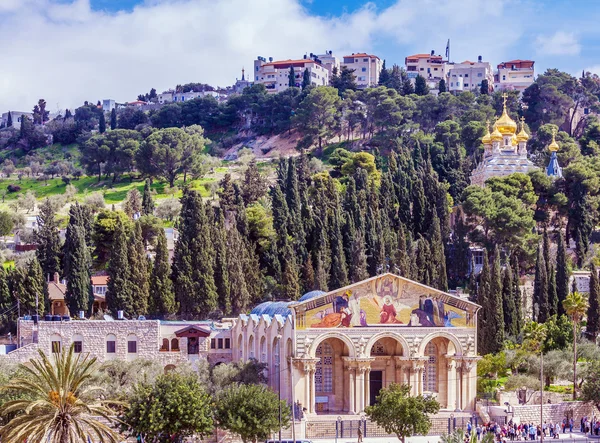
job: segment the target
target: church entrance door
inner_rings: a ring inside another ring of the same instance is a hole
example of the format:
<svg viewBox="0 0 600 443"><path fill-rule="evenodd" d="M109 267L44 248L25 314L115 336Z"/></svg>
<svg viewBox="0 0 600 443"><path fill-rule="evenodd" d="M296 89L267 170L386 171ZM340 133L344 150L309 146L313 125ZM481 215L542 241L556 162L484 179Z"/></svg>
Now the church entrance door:
<svg viewBox="0 0 600 443"><path fill-rule="evenodd" d="M383 371L379 370L371 370L370 375L369 394L370 392L370 405L374 405L376 402L376 398L379 394L379 393L383 386Z"/></svg>

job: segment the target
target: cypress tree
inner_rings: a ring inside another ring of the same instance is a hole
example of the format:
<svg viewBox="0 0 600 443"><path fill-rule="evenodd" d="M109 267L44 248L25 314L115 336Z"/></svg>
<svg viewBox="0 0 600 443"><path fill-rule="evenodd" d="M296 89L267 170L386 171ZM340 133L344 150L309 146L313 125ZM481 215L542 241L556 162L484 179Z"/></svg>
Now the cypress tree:
<svg viewBox="0 0 600 443"><path fill-rule="evenodd" d="M363 236L362 232L358 231L355 231L351 245L351 255L349 255L350 267L350 281L353 283L361 281L368 278L367 265L367 258L365 252Z"/></svg>
<svg viewBox="0 0 600 443"><path fill-rule="evenodd" d="M21 313L26 312L39 315L43 314L45 306L47 302L47 287L40 264L36 256L28 261L23 288L20 299L21 307Z"/></svg>
<svg viewBox="0 0 600 443"><path fill-rule="evenodd" d="M483 263L482 270L479 277L479 284L477 294L477 302L482 308L478 313L478 327L477 331L478 337L479 355L485 355L491 352L489 329L488 325L489 323L489 310L488 306L490 302L490 292L491 276L487 251L488 250L484 249Z"/></svg>
<svg viewBox="0 0 600 443"><path fill-rule="evenodd" d="M390 77L390 74L386 66L386 62L384 58L382 65L382 66L379 77L378 85L382 86L386 86L387 83Z"/></svg>
<svg viewBox="0 0 600 443"><path fill-rule="evenodd" d="M61 243L59 235L59 227L51 203L49 199L45 199L39 207L39 214L37 218L38 229L34 232L37 246L36 253L46 279L52 279L55 272L61 274Z"/></svg>
<svg viewBox="0 0 600 443"><path fill-rule="evenodd" d="M13 125L12 115L11 111L8 112L7 123L7 127L12 127Z"/></svg>
<svg viewBox="0 0 600 443"><path fill-rule="evenodd" d="M416 280L421 283L427 285L431 285L431 274L430 270L431 260L430 246L428 241L426 239L419 235L416 244L415 263L414 268L416 272Z"/></svg>
<svg viewBox="0 0 600 443"><path fill-rule="evenodd" d="M546 273L549 279L552 264L550 256L550 244L549 237L546 229L545 228L543 234L542 239L542 243L543 249L544 261L546 265Z"/></svg>
<svg viewBox="0 0 600 443"><path fill-rule="evenodd" d="M324 264L323 251L318 251L317 255L315 267L315 289L327 292L328 291L327 276L327 272Z"/></svg>
<svg viewBox="0 0 600 443"><path fill-rule="evenodd" d="M548 318L549 309L548 302L548 277L546 271L546 264L544 260L544 255L541 247L538 247L535 270L534 289L533 299L534 305L534 318L539 323L544 323Z"/></svg>
<svg viewBox="0 0 600 443"><path fill-rule="evenodd" d="M14 328L12 328L15 317L14 311L8 312L7 311L15 306L15 301L10 291L8 274L4 267L0 265L0 312L4 313L4 315L0 316L0 333L5 334Z"/></svg>
<svg viewBox="0 0 600 443"><path fill-rule="evenodd" d="M295 85L295 75L293 66L290 66L290 68L288 76L288 86L290 87L294 87Z"/></svg>
<svg viewBox="0 0 600 443"><path fill-rule="evenodd" d="M117 127L117 119L116 110L114 107L111 111L110 122L110 128L111 130L115 130Z"/></svg>
<svg viewBox="0 0 600 443"><path fill-rule="evenodd" d="M431 247L431 267L434 272L434 278L433 282L434 287L443 291L448 291L448 285L446 269L446 258L444 250L444 245L441 234L440 227L440 222L436 212L434 210L432 222L430 226L429 239Z"/></svg>
<svg viewBox="0 0 600 443"><path fill-rule="evenodd" d="M477 278L475 272L475 264L473 255L471 255L470 262L470 269L468 287L469 296L469 300L473 302L477 302Z"/></svg>
<svg viewBox="0 0 600 443"><path fill-rule="evenodd" d="M315 272L313 264L311 255L309 254L305 262L302 267L302 288L303 288L302 292L305 293L316 289L315 276Z"/></svg>
<svg viewBox="0 0 600 443"><path fill-rule="evenodd" d="M397 240L397 247L395 253L394 261L397 268L394 272L398 272L402 276L406 278L412 278L410 262L410 258L407 251L407 242L404 225L403 227L402 225L398 231Z"/></svg>
<svg viewBox="0 0 600 443"><path fill-rule="evenodd" d="M507 264L504 271L502 285L502 294L503 308L504 322L507 334L514 338L518 337L519 333L517 323L518 321L515 302L514 287L512 272L510 264Z"/></svg>
<svg viewBox="0 0 600 443"><path fill-rule="evenodd" d="M489 302L488 331L490 338L490 352L495 353L502 351L504 343L504 320L502 296L502 277L500 259L500 254L498 246L496 246L494 255L489 297L488 302Z"/></svg>
<svg viewBox="0 0 600 443"><path fill-rule="evenodd" d="M600 331L600 284L596 267L593 263L590 266L590 275L589 298L587 316L586 334L594 341Z"/></svg>
<svg viewBox="0 0 600 443"><path fill-rule="evenodd" d="M310 74L307 68L306 68L303 73L302 89L304 90L311 85Z"/></svg>
<svg viewBox="0 0 600 443"><path fill-rule="evenodd" d="M282 290L284 298L290 300L297 300L300 294L299 274L298 269L292 248L290 242L286 242L283 247L282 274Z"/></svg>
<svg viewBox="0 0 600 443"><path fill-rule="evenodd" d="M556 289L558 308L558 316L565 314L563 303L569 293L569 280L570 276L564 237L563 233L560 229L558 239L556 263Z"/></svg>
<svg viewBox="0 0 600 443"><path fill-rule="evenodd" d="M550 272L548 275L548 317L552 316L557 315L558 311L558 302L556 282L556 274L554 266L550 266Z"/></svg>
<svg viewBox="0 0 600 443"><path fill-rule="evenodd" d="M64 249L65 257L65 277L67 280L67 286L65 296L65 301L69 309L71 315L74 316L80 311L89 312L93 303L91 295L92 289L90 280L92 261L90 251L86 243L83 227L78 224L77 216L71 215L65 237L65 245Z"/></svg>
<svg viewBox="0 0 600 443"><path fill-rule="evenodd" d="M254 246L249 241L242 238L243 246L242 245L243 255L243 269L246 286L251 302L262 300L263 296L263 271L261 270L259 258Z"/></svg>
<svg viewBox="0 0 600 443"><path fill-rule="evenodd" d="M517 336L521 334L523 327L524 318L523 313L523 309L521 292L519 279L520 275L518 258L514 255L512 266L512 273L514 289L513 290L514 301L516 316L512 319L513 323L513 328L516 332Z"/></svg>
<svg viewBox="0 0 600 443"><path fill-rule="evenodd" d="M332 215L329 217L330 221L330 229L331 263L331 267L329 285L332 288L340 288L346 286L348 283L348 278L346 260L344 253L339 216L339 210L334 210Z"/></svg>
<svg viewBox="0 0 600 443"><path fill-rule="evenodd" d="M157 235L155 254L150 281L149 314L155 317L162 318L173 314L177 311L172 282L170 276L169 254L165 232L162 228Z"/></svg>
<svg viewBox="0 0 600 443"><path fill-rule="evenodd" d="M428 94L429 93L429 89L427 85L426 81L424 77L418 74L415 80L415 93L418 95L423 96Z"/></svg>
<svg viewBox="0 0 600 443"><path fill-rule="evenodd" d="M143 192L142 201L142 215L153 215L155 207L151 192L151 184L149 179L146 179Z"/></svg>
<svg viewBox="0 0 600 443"><path fill-rule="evenodd" d="M179 226L180 236L175 248L173 263L173 277L176 299L180 306L180 313L187 318L208 316L218 305L218 298L214 278L214 261L215 251L211 241L210 228L205 210L200 196L197 192L187 189L182 198L182 207Z"/></svg>
<svg viewBox="0 0 600 443"><path fill-rule="evenodd" d="M147 314L148 310L149 288L148 262L142 236L141 225L137 221L134 226L133 235L131 235L128 244L128 249L127 254L129 262L129 271L131 288L132 304L134 309L133 313L136 317Z"/></svg>
<svg viewBox="0 0 600 443"><path fill-rule="evenodd" d="M233 315L238 315L248 309L252 298L248 290L246 283L243 260L244 258L244 246L243 241L237 229L234 227L227 232L227 246L226 250L227 256L227 264L229 280L229 291L230 295L229 308Z"/></svg>
<svg viewBox="0 0 600 443"><path fill-rule="evenodd" d="M230 315L232 306L232 298L230 294L231 285L229 279L229 272L230 264L228 247L230 247L228 239L228 235L225 230L224 219L221 211L219 211L218 222L214 225L212 238L215 251L215 259L214 276L218 299L219 308L224 315ZM238 230L234 225L230 230ZM241 256L237 260L242 260Z"/></svg>
<svg viewBox="0 0 600 443"><path fill-rule="evenodd" d="M426 217L426 203L424 187L421 178L415 178L413 185L412 212L412 218L415 236L419 234L425 235L427 230L426 228L427 224Z"/></svg>
<svg viewBox="0 0 600 443"><path fill-rule="evenodd" d="M260 198L264 196L267 185L265 180L261 175L255 160L252 160L248 166L244 174L244 179L242 183L242 194L245 205L247 206L255 202Z"/></svg>
<svg viewBox="0 0 600 443"><path fill-rule="evenodd" d="M101 112L99 119L99 133L101 134L105 133L106 129L106 122L104 112Z"/></svg>
<svg viewBox="0 0 600 443"><path fill-rule="evenodd" d="M126 229L120 219L118 219L113 237L111 256L107 267L108 279L106 298L107 308L113 315L117 315L118 311L122 310L127 317L132 318L136 315L136 307L133 300L134 295L133 291L128 253L128 246Z"/></svg>

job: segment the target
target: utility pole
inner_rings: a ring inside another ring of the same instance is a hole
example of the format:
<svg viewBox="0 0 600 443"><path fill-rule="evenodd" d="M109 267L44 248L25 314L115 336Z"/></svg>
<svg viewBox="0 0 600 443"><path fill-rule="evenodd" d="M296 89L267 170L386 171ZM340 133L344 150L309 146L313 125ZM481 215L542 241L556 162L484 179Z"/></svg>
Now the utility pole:
<svg viewBox="0 0 600 443"><path fill-rule="evenodd" d="M541 386L540 399L540 427L541 431L540 436L540 442L543 443L544 435L544 429L543 422L544 424L543 415L543 397L544 387L543 364L543 351L540 346L540 382Z"/></svg>
<svg viewBox="0 0 600 443"><path fill-rule="evenodd" d="M279 413L279 432L278 436L279 438L279 442L283 441L282 440L282 427L281 420L282 422L281 409L281 369L280 365L281 357L281 335L277 335L277 346L278 350L277 355L277 361L276 366L278 383Z"/></svg>
<svg viewBox="0 0 600 443"><path fill-rule="evenodd" d="M296 416L295 415L296 406L295 399L295 388L293 378L293 363L292 356L285 360L288 362L288 368L290 372L290 386L291 390L292 408L292 440L294 443L296 442L295 423Z"/></svg>

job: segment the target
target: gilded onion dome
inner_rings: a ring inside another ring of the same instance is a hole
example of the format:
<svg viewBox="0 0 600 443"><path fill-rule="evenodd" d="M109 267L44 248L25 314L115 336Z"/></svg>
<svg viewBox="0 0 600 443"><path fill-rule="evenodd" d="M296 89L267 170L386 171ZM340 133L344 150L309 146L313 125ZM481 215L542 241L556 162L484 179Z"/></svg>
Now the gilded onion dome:
<svg viewBox="0 0 600 443"><path fill-rule="evenodd" d="M519 133L517 135L517 140L520 142L526 142L528 141L530 137L529 136L525 131L524 129L525 125L524 117L522 117L521 120L521 129Z"/></svg>
<svg viewBox="0 0 600 443"><path fill-rule="evenodd" d="M503 112L500 118L496 122L495 124L497 128L502 135L512 135L516 133L517 129L517 123L511 119L507 112L506 105L507 94L503 94L504 101L503 108Z"/></svg>
<svg viewBox="0 0 600 443"><path fill-rule="evenodd" d="M491 137L489 125L489 121L486 122L487 129L486 136L485 134L481 141L485 145L487 145L491 143Z"/></svg>
<svg viewBox="0 0 600 443"><path fill-rule="evenodd" d="M558 144L555 139L556 131L553 131L552 141L548 147L548 150L551 152L555 152L559 150L560 148Z"/></svg>
<svg viewBox="0 0 600 443"><path fill-rule="evenodd" d="M492 142L497 141L502 141L503 139L502 133L499 131L495 123L494 125L494 129L490 137Z"/></svg>
<svg viewBox="0 0 600 443"><path fill-rule="evenodd" d="M518 144L518 140L517 136L513 134L513 136L511 138L511 142L512 146L517 146Z"/></svg>

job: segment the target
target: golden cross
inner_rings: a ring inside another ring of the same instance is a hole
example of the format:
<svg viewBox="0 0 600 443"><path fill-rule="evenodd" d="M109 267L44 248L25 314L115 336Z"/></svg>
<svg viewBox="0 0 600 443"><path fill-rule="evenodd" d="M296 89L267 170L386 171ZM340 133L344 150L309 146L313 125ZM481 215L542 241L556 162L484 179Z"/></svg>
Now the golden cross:
<svg viewBox="0 0 600 443"><path fill-rule="evenodd" d="M506 102L508 97L509 96L505 93L502 94L503 100L503 104L505 108L506 106Z"/></svg>

